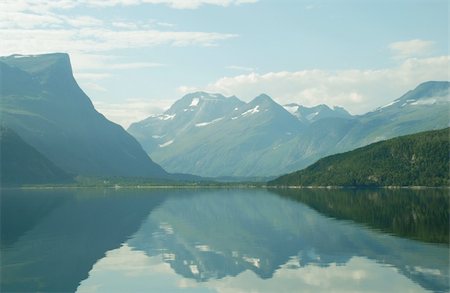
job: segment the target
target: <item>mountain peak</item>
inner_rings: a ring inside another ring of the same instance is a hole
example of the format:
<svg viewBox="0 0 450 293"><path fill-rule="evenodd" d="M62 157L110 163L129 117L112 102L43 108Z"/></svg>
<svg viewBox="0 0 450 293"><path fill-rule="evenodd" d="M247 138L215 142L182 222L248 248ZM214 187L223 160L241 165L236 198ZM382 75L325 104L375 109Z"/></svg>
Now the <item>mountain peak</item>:
<svg viewBox="0 0 450 293"><path fill-rule="evenodd" d="M221 94L215 93L210 93L202 91L198 91L196 92L190 93L185 95L182 99L192 99L196 98L201 99L226 99L226 97Z"/></svg>
<svg viewBox="0 0 450 293"><path fill-rule="evenodd" d="M266 94L262 93L264 94L261 94L254 98L253 101L266 102L264 101L274 102L272 98Z"/></svg>
<svg viewBox="0 0 450 293"><path fill-rule="evenodd" d="M136 140L127 133L118 125L111 122L95 110L89 98L78 85L72 75L69 57L67 54L56 53L40 55L14 55L6 57L0 57L0 61L7 70L2 72L2 81L6 81L7 89L5 96L2 87L2 106L0 110L2 121L7 127L12 129L28 143L59 167L68 172L81 175L110 176L145 176L164 177L168 174L150 159Z"/></svg>
<svg viewBox="0 0 450 293"><path fill-rule="evenodd" d="M285 109L300 120L306 122L314 122L321 119L326 118L338 117L339 118L348 118L352 117L343 107L335 106L332 108L325 104L320 104L312 107L308 107L294 103L290 103L283 106Z"/></svg>
<svg viewBox="0 0 450 293"><path fill-rule="evenodd" d="M281 107L269 96L266 94L260 94L248 103L250 105L254 106L258 105L263 106L277 106Z"/></svg>
<svg viewBox="0 0 450 293"><path fill-rule="evenodd" d="M72 74L72 72L69 55L66 53L48 53L50 54L28 55L24 55L16 54L4 57L0 57L0 61L3 62L12 67L15 67L19 69L28 73L35 74L53 69L68 71Z"/></svg>
<svg viewBox="0 0 450 293"><path fill-rule="evenodd" d="M407 107L412 106L428 106L436 104L447 105L449 101L450 82L446 81L429 81L420 84L414 89L409 91L405 94L399 98L387 104L376 109L370 113L374 113L382 111L389 111L393 109L398 109Z"/></svg>
<svg viewBox="0 0 450 293"><path fill-rule="evenodd" d="M414 90L418 90L428 88L436 88L448 89L446 88L450 87L450 82L448 81L426 81L428 82L424 82L418 85Z"/></svg>
<svg viewBox="0 0 450 293"><path fill-rule="evenodd" d="M313 107L300 106L300 109L304 110L315 111L332 111L332 109L328 106L325 104L318 104L320 105L312 106Z"/></svg>
<svg viewBox="0 0 450 293"><path fill-rule="evenodd" d="M432 96L436 96L447 95L450 87L450 82L446 81L428 81L418 85L415 89L409 92L399 99L400 100L405 97L409 99L416 99L420 98L422 99L427 98Z"/></svg>
<svg viewBox="0 0 450 293"><path fill-rule="evenodd" d="M234 96L230 97L226 97L221 94L215 93L209 93L202 91L191 93L185 95L180 99L175 102L164 114L174 114L178 113L180 114L187 113L196 112L201 109L204 111L217 111L212 109L219 105L232 104L239 104L244 103Z"/></svg>

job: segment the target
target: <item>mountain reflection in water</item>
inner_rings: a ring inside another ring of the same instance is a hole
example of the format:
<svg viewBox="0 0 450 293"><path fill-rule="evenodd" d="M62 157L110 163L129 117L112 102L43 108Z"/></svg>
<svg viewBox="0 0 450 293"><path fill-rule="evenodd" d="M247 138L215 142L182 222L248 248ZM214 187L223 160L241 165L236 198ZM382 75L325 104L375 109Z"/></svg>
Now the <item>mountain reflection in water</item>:
<svg viewBox="0 0 450 293"><path fill-rule="evenodd" d="M448 237L448 223L439 218L448 216L448 198L445 191L435 191L431 195L425 191L334 191L322 190L273 193L265 190L231 190L163 190L75 191L62 194L53 192L12 194L6 195L6 205L2 194L2 291L61 291L100 292L122 291L133 292L151 291L162 292L186 291L191 292L255 292L342 291L350 290L378 292L395 291L422 292L428 290L444 293L449 290L448 244L438 244L422 242L444 242ZM11 218L16 221L14 227L23 227L23 233L9 227ZM15 207L19 213L3 213L4 209ZM20 224L20 213L29 223ZM412 238L408 239L388 234Z"/></svg>

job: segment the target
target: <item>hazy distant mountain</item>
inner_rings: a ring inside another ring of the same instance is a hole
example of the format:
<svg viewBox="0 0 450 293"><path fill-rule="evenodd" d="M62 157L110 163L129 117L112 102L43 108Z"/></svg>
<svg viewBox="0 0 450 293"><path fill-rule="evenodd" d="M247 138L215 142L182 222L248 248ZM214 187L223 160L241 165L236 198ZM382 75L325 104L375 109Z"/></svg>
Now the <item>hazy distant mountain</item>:
<svg viewBox="0 0 450 293"><path fill-rule="evenodd" d="M61 169L56 166L49 160L31 146L22 140L13 130L2 127L0 130L0 181L3 186L23 184L52 183L66 183L72 181L72 177Z"/></svg>
<svg viewBox="0 0 450 293"><path fill-rule="evenodd" d="M269 185L286 186L415 186L448 186L450 182L449 169L449 150L450 146L449 127L441 130L423 132L382 141L351 151L326 157L304 169L290 174L284 175L270 182Z"/></svg>
<svg viewBox="0 0 450 293"><path fill-rule="evenodd" d="M162 115L153 116L131 125L128 131L142 143L146 151L159 163L170 172L180 172L206 176L268 176L286 173L300 169L327 155L349 150L381 140L422 131L444 128L449 126L449 82L426 82L388 105L361 116L352 116L345 109L338 107L330 108L324 104L309 108L295 104L287 104L283 108L266 95L262 95L247 104L234 97L226 98L217 94L197 93L186 95Z"/></svg>
<svg viewBox="0 0 450 293"><path fill-rule="evenodd" d="M352 115L347 112L344 108L336 106L332 109L327 106L323 104L312 107L307 107L294 103L290 103L292 104L287 104L282 106L292 114L302 121L311 123L325 118L352 118Z"/></svg>
<svg viewBox="0 0 450 293"><path fill-rule="evenodd" d="M133 136L137 138L145 150L149 153L160 147L164 148L170 145L176 137L181 136L202 127L219 122L224 116L245 104L235 97L226 98L219 94L209 94L202 92L190 94L185 96L172 105L167 111L160 115L154 115L138 123L132 124L128 130Z"/></svg>
<svg viewBox="0 0 450 293"><path fill-rule="evenodd" d="M247 104L234 97L225 98L224 96L200 92L187 95L177 102L168 110L161 115L153 116L142 121L131 125L128 131L137 138L152 157L171 172L180 172L206 176L220 176L224 175L247 176L263 174L270 174L272 170L277 170L280 161L284 160L284 153L276 150L283 142L297 135L303 126L301 122L266 95L260 95ZM277 160L263 160L269 151L272 157L277 156Z"/></svg>
<svg viewBox="0 0 450 293"><path fill-rule="evenodd" d="M418 85L415 89L408 92L399 98L388 104L364 115L360 116L355 124L349 132L337 146L338 150L345 150L369 144L377 141L391 138L402 135L410 134L423 131L440 129L449 126L450 100L449 90L450 86L450 82L442 82L430 81Z"/></svg>
<svg viewBox="0 0 450 293"><path fill-rule="evenodd" d="M139 143L120 126L111 122L95 110L90 100L80 88L73 77L68 54L46 54L44 55L15 55L0 58L1 90L0 110L2 124L14 130L28 143L64 170L74 174L112 176L143 176L162 177L168 175L161 167L153 162L143 150Z"/></svg>

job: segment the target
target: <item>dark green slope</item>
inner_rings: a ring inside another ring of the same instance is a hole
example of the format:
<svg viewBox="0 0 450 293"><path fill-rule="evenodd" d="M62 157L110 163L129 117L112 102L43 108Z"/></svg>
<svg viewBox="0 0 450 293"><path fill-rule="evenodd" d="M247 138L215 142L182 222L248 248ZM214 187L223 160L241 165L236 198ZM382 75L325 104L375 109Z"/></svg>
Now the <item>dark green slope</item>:
<svg viewBox="0 0 450 293"><path fill-rule="evenodd" d="M14 131L4 128L0 128L0 181L2 186L7 186L25 184L60 183L72 182L72 177L68 174L56 166L49 160L31 146L22 140Z"/></svg>
<svg viewBox="0 0 450 293"><path fill-rule="evenodd" d="M379 142L352 151L323 158L305 169L282 176L268 183L272 186L401 186L449 186L449 146L449 128L440 130L424 132Z"/></svg>
<svg viewBox="0 0 450 293"><path fill-rule="evenodd" d="M149 158L137 141L120 126L108 120L95 110L88 96L80 89L73 76L68 54L46 54L26 56L15 55L6 57L0 57L1 86L0 97L0 112L2 124L14 130L27 142L52 161L63 169L71 173L83 175L106 176L125 176L166 177L167 173Z"/></svg>

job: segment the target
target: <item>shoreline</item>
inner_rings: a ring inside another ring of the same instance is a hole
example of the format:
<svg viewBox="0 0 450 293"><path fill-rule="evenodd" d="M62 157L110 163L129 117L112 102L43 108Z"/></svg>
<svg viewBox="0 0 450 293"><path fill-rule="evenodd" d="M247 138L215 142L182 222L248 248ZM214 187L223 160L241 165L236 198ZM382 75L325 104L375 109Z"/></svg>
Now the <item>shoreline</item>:
<svg viewBox="0 0 450 293"><path fill-rule="evenodd" d="M392 190L397 189L423 190L428 189L450 189L450 186L270 186L263 184L262 185L256 184L234 184L200 185L202 184L196 185L120 185L118 184L113 186L60 186L56 185L52 186L42 186L38 185L34 186L10 186L6 187L0 186L0 190L40 190L71 189L113 189L117 190L124 189L226 189L274 189L281 190L321 189L335 190L336 189L370 189L374 190L379 189L388 189Z"/></svg>

